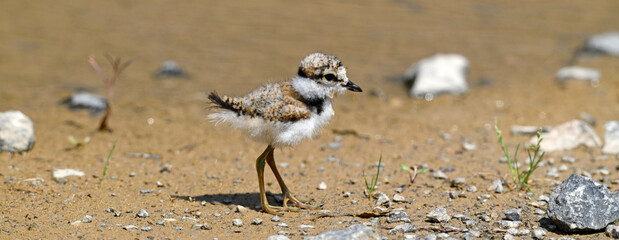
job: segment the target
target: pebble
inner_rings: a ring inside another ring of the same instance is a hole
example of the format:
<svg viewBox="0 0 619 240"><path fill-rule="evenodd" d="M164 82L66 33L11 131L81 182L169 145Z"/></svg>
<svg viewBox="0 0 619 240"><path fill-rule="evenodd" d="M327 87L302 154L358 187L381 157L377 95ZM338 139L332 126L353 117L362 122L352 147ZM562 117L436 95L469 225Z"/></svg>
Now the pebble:
<svg viewBox="0 0 619 240"><path fill-rule="evenodd" d="M392 197L394 202L404 202L406 201L405 197L401 195L396 193L397 194L392 195L394 196Z"/></svg>
<svg viewBox="0 0 619 240"><path fill-rule="evenodd" d="M55 181L56 181L59 183L64 183L66 182L65 178L70 177L76 176L80 177L85 176L85 173L81 171L72 169L55 169L52 175Z"/></svg>
<svg viewBox="0 0 619 240"><path fill-rule="evenodd" d="M186 77L189 75L182 69L181 69L178 63L174 61L170 60L163 62L159 70L156 74L157 77L162 78L181 78Z"/></svg>
<svg viewBox="0 0 619 240"><path fill-rule="evenodd" d="M164 226L166 221L164 220L160 220L155 223L158 225Z"/></svg>
<svg viewBox="0 0 619 240"><path fill-rule="evenodd" d="M93 218L91 215L86 215L81 221L84 223L91 223Z"/></svg>
<svg viewBox="0 0 619 240"><path fill-rule="evenodd" d="M327 188L327 184L325 182L321 182L318 186L317 189L320 190L326 190Z"/></svg>
<svg viewBox="0 0 619 240"><path fill-rule="evenodd" d="M252 221L252 225L259 225L263 223L263 220L260 218L254 218Z"/></svg>
<svg viewBox="0 0 619 240"><path fill-rule="evenodd" d="M282 222L280 223L279 223L275 226L283 228L288 228L289 227L288 224Z"/></svg>
<svg viewBox="0 0 619 240"><path fill-rule="evenodd" d="M546 176L550 178L558 178L560 176L557 168L555 167L549 167L547 172Z"/></svg>
<svg viewBox="0 0 619 240"><path fill-rule="evenodd" d="M239 227L243 226L243 223L241 219L233 219L232 221L233 225Z"/></svg>
<svg viewBox="0 0 619 240"><path fill-rule="evenodd" d="M520 221L521 219L521 215L522 209L510 209L504 212L505 216L505 220L514 221Z"/></svg>
<svg viewBox="0 0 619 240"><path fill-rule="evenodd" d="M619 56L619 32L607 32L605 33L597 34L590 37L588 39L583 50L584 51L590 53L601 53L615 56Z"/></svg>
<svg viewBox="0 0 619 240"><path fill-rule="evenodd" d="M607 226L605 230L606 235L611 238L619 238L619 226L611 224Z"/></svg>
<svg viewBox="0 0 619 240"><path fill-rule="evenodd" d="M147 232L152 230L153 229L149 226L145 226L140 229L142 231L146 231Z"/></svg>
<svg viewBox="0 0 619 240"><path fill-rule="evenodd" d="M448 222L451 218L448 213L445 207L440 207L433 210L425 216L430 222Z"/></svg>
<svg viewBox="0 0 619 240"><path fill-rule="evenodd" d="M34 125L30 119L20 111L10 110L11 111L0 112L0 152L7 152L12 153L27 152L33 147L35 142L34 129Z"/></svg>
<svg viewBox="0 0 619 240"><path fill-rule="evenodd" d="M522 222L520 221L515 221L503 220L499 220L497 223L500 228L503 229L517 228L521 226L522 224Z"/></svg>
<svg viewBox="0 0 619 240"><path fill-rule="evenodd" d="M477 187L473 185L469 187L466 189L467 191L473 193L477 192Z"/></svg>
<svg viewBox="0 0 619 240"><path fill-rule="evenodd" d="M239 205L237 205L235 211L240 213L242 214L246 214L249 210L249 209L243 206ZM283 202L283 199L282 200Z"/></svg>
<svg viewBox="0 0 619 240"><path fill-rule="evenodd" d="M555 78L559 81L566 81L572 79L580 80L589 81L592 86L598 86L601 78L601 73L595 69L576 66L568 66L561 68L557 73Z"/></svg>
<svg viewBox="0 0 619 240"><path fill-rule="evenodd" d="M500 179L497 179L493 181L491 185L487 190L496 193L500 193L504 192L503 183L504 182Z"/></svg>
<svg viewBox="0 0 619 240"><path fill-rule="evenodd" d="M461 177L456 177L458 178L454 178L451 182L451 187L454 187L458 188L463 187L466 183L466 182L465 178Z"/></svg>
<svg viewBox="0 0 619 240"><path fill-rule="evenodd" d="M69 98L63 101L63 103L68 105L70 109L86 109L90 110L91 114L97 114L103 111L107 108L107 100L104 98L95 94L84 92L77 92L72 94Z"/></svg>
<svg viewBox="0 0 619 240"><path fill-rule="evenodd" d="M112 207L109 207L105 209L105 212L110 213L116 212L114 211L116 210Z"/></svg>
<svg viewBox="0 0 619 240"><path fill-rule="evenodd" d="M334 230L321 233L315 236L307 237L303 240L317 240L338 239L351 239L378 240L382 240L381 236L377 233L376 229L366 226L362 224L355 224L343 230Z"/></svg>
<svg viewBox="0 0 619 240"><path fill-rule="evenodd" d="M140 209L136 215L136 216L140 218L144 218L149 217L149 213L145 210L144 209Z"/></svg>
<svg viewBox="0 0 619 240"><path fill-rule="evenodd" d="M605 143L602 149L602 153L610 155L618 155L619 153L619 121L609 121L604 124L605 132L604 139Z"/></svg>
<svg viewBox="0 0 619 240"><path fill-rule="evenodd" d="M124 231L125 230L130 230L137 229L139 228L135 225L127 225L123 226Z"/></svg>
<svg viewBox="0 0 619 240"><path fill-rule="evenodd" d="M191 228L191 229L200 230L210 230L213 228L208 225L209 224L203 223L205 224L193 224Z"/></svg>
<svg viewBox="0 0 619 240"><path fill-rule="evenodd" d="M535 239L544 239L546 235L547 234L545 230L541 228L534 228L532 231L532 237Z"/></svg>
<svg viewBox="0 0 619 240"><path fill-rule="evenodd" d="M328 148L331 149L335 150L340 148L342 147L342 143L340 142L330 142L332 143L328 143Z"/></svg>
<svg viewBox="0 0 619 240"><path fill-rule="evenodd" d="M279 234L277 235L273 235L268 237L266 240L290 240L289 238L283 235L279 235Z"/></svg>
<svg viewBox="0 0 619 240"><path fill-rule="evenodd" d="M312 229L316 228L312 225L302 224L298 226L300 227L298 228L305 229Z"/></svg>
<svg viewBox="0 0 619 240"><path fill-rule="evenodd" d="M424 98L430 102L436 95L444 93L455 94L460 94L465 93L468 89L466 78L467 70L469 63L465 57L457 54L436 54L436 55L423 59L411 66L404 74L404 78L408 81L413 82L413 85L409 91L409 96L419 98Z"/></svg>
<svg viewBox="0 0 619 240"><path fill-rule="evenodd" d="M592 128L588 124L581 120L572 120L554 127L549 132L540 134L543 139L540 145L540 150L545 152L564 151L573 149L581 145L591 148L596 147L601 147L602 145L601 141ZM529 142L530 145L536 145L538 140L537 137L533 137Z"/></svg>
<svg viewBox="0 0 619 240"><path fill-rule="evenodd" d="M433 177L436 179L448 179L447 175L443 172L444 171L439 170L437 171L433 174Z"/></svg>
<svg viewBox="0 0 619 240"><path fill-rule="evenodd" d="M408 223L404 224L403 224L395 226L394 228L388 231L389 236L390 235L393 235L397 233L410 233L418 231L419 229L418 227L412 224Z"/></svg>
<svg viewBox="0 0 619 240"><path fill-rule="evenodd" d="M410 219L408 215L405 211L399 210L394 210L389 213L386 220L389 223L401 222L410 223Z"/></svg>
<svg viewBox="0 0 619 240"><path fill-rule="evenodd" d="M279 222L280 221L280 217L279 216L275 216L271 218L271 221L274 222Z"/></svg>
<svg viewBox="0 0 619 240"><path fill-rule="evenodd" d="M373 195L373 197L377 198L376 203L377 206L382 206L389 207L391 206L391 202L387 195L381 192L375 192Z"/></svg>

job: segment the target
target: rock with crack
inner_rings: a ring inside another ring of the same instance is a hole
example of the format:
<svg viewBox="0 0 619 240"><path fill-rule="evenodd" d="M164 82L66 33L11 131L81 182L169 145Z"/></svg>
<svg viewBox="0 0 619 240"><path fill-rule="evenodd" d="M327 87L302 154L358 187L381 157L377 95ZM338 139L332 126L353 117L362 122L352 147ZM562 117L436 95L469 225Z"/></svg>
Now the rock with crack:
<svg viewBox="0 0 619 240"><path fill-rule="evenodd" d="M569 232L597 231L605 229L608 224L613 222L619 220L619 203L613 194L601 183L580 175L572 174L569 178L565 180L558 186L553 189L550 198L547 211L549 217L562 231Z"/></svg>
<svg viewBox="0 0 619 240"><path fill-rule="evenodd" d="M581 145L591 148L596 147L602 147L601 139L597 136L595 132L588 124L581 120L572 120L554 127L549 132L540 134L543 139L541 143L541 151L549 152L570 150ZM532 138L529 142L530 145L536 145L538 140L537 136Z"/></svg>

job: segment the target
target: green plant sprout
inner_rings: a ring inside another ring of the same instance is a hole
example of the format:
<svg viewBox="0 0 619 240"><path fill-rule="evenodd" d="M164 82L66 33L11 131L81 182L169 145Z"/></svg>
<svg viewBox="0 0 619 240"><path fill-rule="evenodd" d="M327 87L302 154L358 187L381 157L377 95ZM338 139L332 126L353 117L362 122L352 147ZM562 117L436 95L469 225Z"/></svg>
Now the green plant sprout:
<svg viewBox="0 0 619 240"><path fill-rule="evenodd" d="M505 157L506 157L512 179L515 184L514 189L520 189L525 188L534 193L528 185L529 179L533 172L537 169L538 165L542 160L546 152L540 152L540 146L543 139L541 135L542 130L540 128L537 132L537 142L535 145L531 145L527 151L529 158L529 169L525 171L520 171L517 160L517 155L520 145L519 143L517 146L513 158L510 157L508 148L506 144L504 144L502 136L502 131L498 128L498 124L495 118L495 130L498 136L498 142L502 150ZM532 150L533 154L530 154Z"/></svg>
<svg viewBox="0 0 619 240"><path fill-rule="evenodd" d="M84 146L88 143L90 142L90 137L85 137L82 141L78 141L75 137L71 136L69 136L68 139L68 141L72 144L75 149L80 148Z"/></svg>
<svg viewBox="0 0 619 240"><path fill-rule="evenodd" d="M400 164L400 166L401 168L409 173L410 183L413 184L416 178L417 174L421 174L422 173L427 172L428 169L427 168L417 169L419 168L415 165L412 166L412 168L406 165L402 164Z"/></svg>
<svg viewBox="0 0 619 240"><path fill-rule="evenodd" d="M101 180L105 179L106 174L110 160L115 149L116 145L118 139L116 139L112 147L112 148L109 153L105 163L102 175L102 179Z"/></svg>
<svg viewBox="0 0 619 240"><path fill-rule="evenodd" d="M372 197L373 192L375 189L378 179L380 171L382 159L382 155L381 153L379 160L377 168L377 172L375 176L373 176L370 183L368 183L368 182L364 172L363 176L365 181L366 189L368 193L368 198L371 199Z"/></svg>

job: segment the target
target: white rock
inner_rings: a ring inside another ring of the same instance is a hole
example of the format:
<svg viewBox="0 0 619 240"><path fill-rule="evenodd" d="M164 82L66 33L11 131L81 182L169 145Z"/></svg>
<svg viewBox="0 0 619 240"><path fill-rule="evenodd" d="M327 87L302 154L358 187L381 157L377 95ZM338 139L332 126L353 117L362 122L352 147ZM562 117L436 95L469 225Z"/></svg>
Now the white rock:
<svg viewBox="0 0 619 240"><path fill-rule="evenodd" d="M604 128L605 126L605 133L604 137L605 143L604 147L602 148L602 152L605 154L614 155L619 154L619 121L610 121L605 123Z"/></svg>
<svg viewBox="0 0 619 240"><path fill-rule="evenodd" d="M590 148L595 147L599 147L602 145L601 141L592 128L588 124L581 120L572 120L554 127L550 132L540 134L543 139L541 143L541 150L547 152L570 150L580 145L584 145ZM537 136L529 140L529 144L534 145L538 142Z"/></svg>
<svg viewBox="0 0 619 240"><path fill-rule="evenodd" d="M90 109L94 113L102 111L106 109L107 105L107 100L95 94L84 92L78 92L73 94L72 94L68 102L70 108L75 109L81 109L85 108Z"/></svg>
<svg viewBox="0 0 619 240"><path fill-rule="evenodd" d="M556 76L557 80L561 81L565 81L570 79L581 80L589 81L591 85L597 86L601 78L601 74L598 70L590 68L581 67L575 66L568 66L562 68L557 72Z"/></svg>
<svg viewBox="0 0 619 240"><path fill-rule="evenodd" d="M61 181L65 178L68 177L77 176L82 177L80 176L85 176L85 173L81 171L73 169L57 169L53 171L53 178L57 181Z"/></svg>
<svg viewBox="0 0 619 240"><path fill-rule="evenodd" d="M409 96L431 100L435 96L442 93L461 94L467 91L467 87L466 76L469 63L465 57L457 54L438 54L431 57L423 59L413 65L404 73L404 78L413 80L413 85L409 92Z"/></svg>
<svg viewBox="0 0 619 240"><path fill-rule="evenodd" d="M589 38L586 44L585 49L587 51L595 52L599 52L615 56L619 56L619 32L608 32L605 33L594 35Z"/></svg>
<svg viewBox="0 0 619 240"><path fill-rule="evenodd" d="M327 188L327 184L325 182L321 182L318 186L317 189L320 190L326 190Z"/></svg>
<svg viewBox="0 0 619 240"><path fill-rule="evenodd" d="M0 112L0 152L25 152L30 150L34 146L35 140L33 123L29 118L20 111L10 110L11 111Z"/></svg>

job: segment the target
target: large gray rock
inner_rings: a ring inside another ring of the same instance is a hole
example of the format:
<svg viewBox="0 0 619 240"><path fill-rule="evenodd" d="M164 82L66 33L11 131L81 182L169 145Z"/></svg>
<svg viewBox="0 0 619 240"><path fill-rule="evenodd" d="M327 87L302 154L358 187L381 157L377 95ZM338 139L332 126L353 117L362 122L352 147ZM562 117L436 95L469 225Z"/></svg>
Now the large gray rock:
<svg viewBox="0 0 619 240"><path fill-rule="evenodd" d="M607 225L619 219L619 203L605 186L601 183L580 175L572 174L569 178L565 180L558 186L553 189L550 198L549 204L547 210L548 215L561 230L568 232L591 231L596 231L605 229Z"/></svg>
<svg viewBox="0 0 619 240"><path fill-rule="evenodd" d="M587 52L598 53L602 53L611 55L615 56L619 56L619 32L608 32L591 36L587 41L584 50Z"/></svg>
<svg viewBox="0 0 619 240"><path fill-rule="evenodd" d="M571 120L571 121L561 124L552 128L549 132L540 134L543 139L541 143L541 150L547 152L570 150L579 146L580 145L584 145L590 148L595 147L601 147L601 141L592 128L588 124L581 120ZM537 136L529 140L529 144L534 145L538 142Z"/></svg>
<svg viewBox="0 0 619 240"><path fill-rule="evenodd" d="M344 230L335 230L324 232L315 236L303 238L306 240L373 240L371 239L377 240L381 240L381 238L374 228L369 227L362 224L355 224Z"/></svg>
<svg viewBox="0 0 619 240"><path fill-rule="evenodd" d="M604 138L605 140L605 144L603 148L602 147L602 152L605 154L614 155L619 154L619 121L610 121L606 123L605 122L604 128L605 126L605 134Z"/></svg>
<svg viewBox="0 0 619 240"><path fill-rule="evenodd" d="M419 98L424 98L429 101L436 95L444 93L457 94L465 93L468 89L466 79L469 62L465 57L457 54L438 54L431 57L423 59L411 66L404 74L405 79L414 82L409 92L409 96Z"/></svg>
<svg viewBox="0 0 619 240"><path fill-rule="evenodd" d="M25 115L21 111L10 110L12 111L0 112L0 152L25 152L30 150L34 146L35 140L33 122Z"/></svg>

